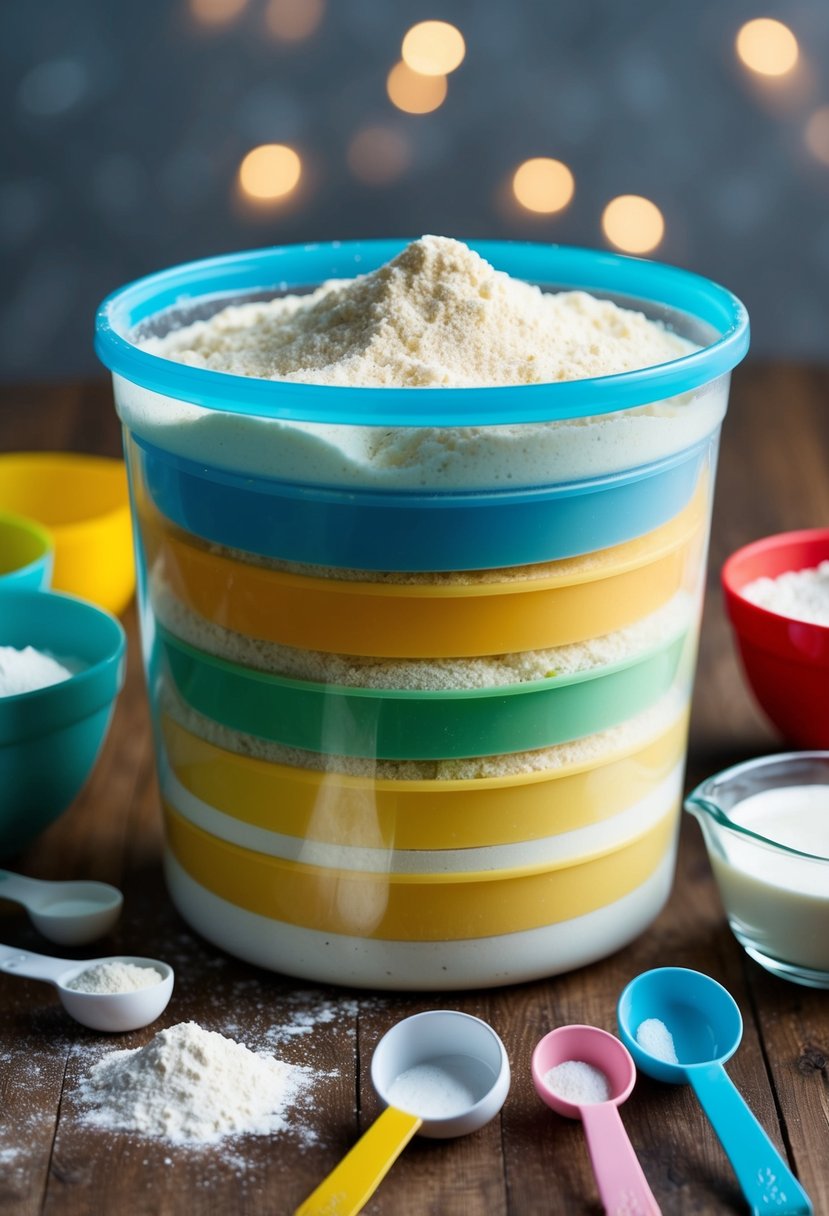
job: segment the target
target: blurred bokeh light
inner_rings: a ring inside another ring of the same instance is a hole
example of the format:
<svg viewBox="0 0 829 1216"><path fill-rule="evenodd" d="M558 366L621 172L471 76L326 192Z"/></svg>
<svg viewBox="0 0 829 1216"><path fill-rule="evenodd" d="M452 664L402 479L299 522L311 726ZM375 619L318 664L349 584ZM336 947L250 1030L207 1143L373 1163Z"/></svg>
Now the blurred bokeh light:
<svg viewBox="0 0 829 1216"><path fill-rule="evenodd" d="M777 20L766 18L756 18L746 23L739 29L735 43L738 56L747 68L759 74L772 77L785 75L793 69L798 61L799 51L797 40L789 27Z"/></svg>
<svg viewBox="0 0 829 1216"><path fill-rule="evenodd" d="M649 199L635 195L622 195L611 200L604 209L602 215L602 229L607 240L618 249L631 254L644 254L653 251L662 241L665 230L664 218L659 208Z"/></svg>
<svg viewBox="0 0 829 1216"><path fill-rule="evenodd" d="M267 144L252 149L241 162L238 175L240 188L245 195L254 200L265 202L280 200L292 192L298 183L301 175L301 159L294 149L282 144Z"/></svg>
<svg viewBox="0 0 829 1216"><path fill-rule="evenodd" d="M754 352L829 361L829 2L825 0L704 0L669 6L658 0L623 6L616 0L442 0L427 6L419 0L146 0L134 5L101 0L5 0L0 56L0 245L4 290L0 300L0 376L17 379L101 373L91 347L91 320L99 299L122 283L180 261L262 244L377 237L417 237L425 232L615 248L684 266L725 283L745 300L751 315Z"/></svg>
<svg viewBox="0 0 829 1216"><path fill-rule="evenodd" d="M465 41L460 31L454 26L444 21L428 20L413 26L404 37L401 48L401 59L415 72L429 76L445 76L458 68L465 56Z"/></svg>
<svg viewBox="0 0 829 1216"><path fill-rule="evenodd" d="M564 163L556 159L539 157L524 161L515 171L512 181L513 192L518 202L529 211L546 214L558 212L568 205L574 194L575 185L572 172Z"/></svg>
<svg viewBox="0 0 829 1216"><path fill-rule="evenodd" d="M423 75L411 69L402 59L390 71L387 78L387 90L389 98L398 109L411 114L425 114L433 112L441 106L447 95L447 83L444 75Z"/></svg>
<svg viewBox="0 0 829 1216"><path fill-rule="evenodd" d="M325 11L325 0L268 0L265 12L266 27L275 38L288 42L298 42L310 37L319 27L323 19Z"/></svg>
<svg viewBox="0 0 829 1216"><path fill-rule="evenodd" d="M207 26L220 26L234 21L243 11L247 6L248 0L190 0L190 10L194 18L199 22Z"/></svg>
<svg viewBox="0 0 829 1216"><path fill-rule="evenodd" d="M805 141L809 150L817 160L829 167L829 105L818 108L808 119L805 130Z"/></svg>
<svg viewBox="0 0 829 1216"><path fill-rule="evenodd" d="M388 184L403 175L411 164L412 154L410 142L402 132L388 126L372 125L360 129L350 141L347 152L347 162L354 176L367 184L377 186Z"/></svg>

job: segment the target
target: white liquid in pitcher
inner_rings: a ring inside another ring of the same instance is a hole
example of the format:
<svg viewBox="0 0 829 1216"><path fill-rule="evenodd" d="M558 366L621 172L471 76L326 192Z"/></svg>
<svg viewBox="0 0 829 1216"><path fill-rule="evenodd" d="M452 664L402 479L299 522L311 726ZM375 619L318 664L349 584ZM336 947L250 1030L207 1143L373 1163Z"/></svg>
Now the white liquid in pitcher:
<svg viewBox="0 0 829 1216"><path fill-rule="evenodd" d="M813 856L800 858L767 844L730 832L722 836L727 860L712 851L711 858L731 924L741 938L772 959L829 973L829 785L806 785L767 789L738 803L728 812L731 821L771 841Z"/></svg>

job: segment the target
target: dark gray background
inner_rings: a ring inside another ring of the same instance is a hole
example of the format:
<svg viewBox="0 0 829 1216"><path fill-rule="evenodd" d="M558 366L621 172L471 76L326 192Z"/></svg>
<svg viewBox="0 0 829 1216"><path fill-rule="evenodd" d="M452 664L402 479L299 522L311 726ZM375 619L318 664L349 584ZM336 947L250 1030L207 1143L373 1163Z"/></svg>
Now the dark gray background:
<svg viewBox="0 0 829 1216"><path fill-rule="evenodd" d="M95 305L106 292L143 273L196 256L271 243L432 232L604 245L599 219L606 201L621 193L640 193L656 201L666 218L666 237L653 256L714 276L742 296L752 315L755 353L826 359L829 353L829 171L804 146L804 125L815 108L829 103L829 2L799 0L763 5L727 0L332 0L316 35L298 44L278 43L264 31L264 0L250 0L233 24L209 31L192 20L187 0L3 0L0 81L4 107L0 169L0 255L3 259L0 372L5 378L62 377L96 370L90 335ZM386 98L385 80L409 25L432 16L455 22L467 40L467 59L450 78L448 101L431 116L404 116ZM306 167L301 188L285 204L262 210L241 205L234 184L240 160L251 147L268 141L295 145ZM736 60L732 41L742 21L760 15L780 17L796 32L803 56L796 72L778 84L750 75ZM532 216L510 200L508 184L518 162L536 154L562 158L576 174L576 199L557 217ZM360 184L347 167L346 148L355 131L376 122L401 130L412 143L413 162L402 179L383 187Z"/></svg>

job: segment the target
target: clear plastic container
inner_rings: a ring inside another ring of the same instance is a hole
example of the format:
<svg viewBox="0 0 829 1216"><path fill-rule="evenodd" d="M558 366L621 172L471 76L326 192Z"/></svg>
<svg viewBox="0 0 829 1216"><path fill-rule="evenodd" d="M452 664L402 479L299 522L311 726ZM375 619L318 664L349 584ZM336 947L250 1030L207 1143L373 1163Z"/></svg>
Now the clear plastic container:
<svg viewBox="0 0 829 1216"><path fill-rule="evenodd" d="M635 937L656 916L670 890L719 430L727 402L729 372L747 348L749 326L741 304L724 289L683 271L609 254L536 245L472 244L496 268L551 288L581 288L639 309L697 343L697 352L657 367L593 380L490 389L358 389L257 380L185 366L142 351L139 339L209 315L232 300L261 298L372 270L400 252L402 241L278 248L194 263L141 280L108 298L98 315L97 352L111 370L125 439L137 538L142 629L166 827L167 884L179 910L207 939L254 963L316 980L376 987L439 989L502 984L555 973L602 957Z"/></svg>

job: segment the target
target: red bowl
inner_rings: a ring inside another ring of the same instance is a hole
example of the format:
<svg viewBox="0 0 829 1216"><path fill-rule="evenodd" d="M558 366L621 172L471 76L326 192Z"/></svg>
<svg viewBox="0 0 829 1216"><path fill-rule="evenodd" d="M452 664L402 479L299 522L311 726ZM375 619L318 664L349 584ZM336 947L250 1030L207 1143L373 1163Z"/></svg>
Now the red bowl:
<svg viewBox="0 0 829 1216"><path fill-rule="evenodd" d="M727 612L733 628L746 679L765 714L785 737L801 748L829 748L829 627L801 621L771 611L743 598L742 588L761 576L774 578L786 572L813 568L829 558L829 528L790 532L767 537L739 549L726 561L721 576Z"/></svg>

